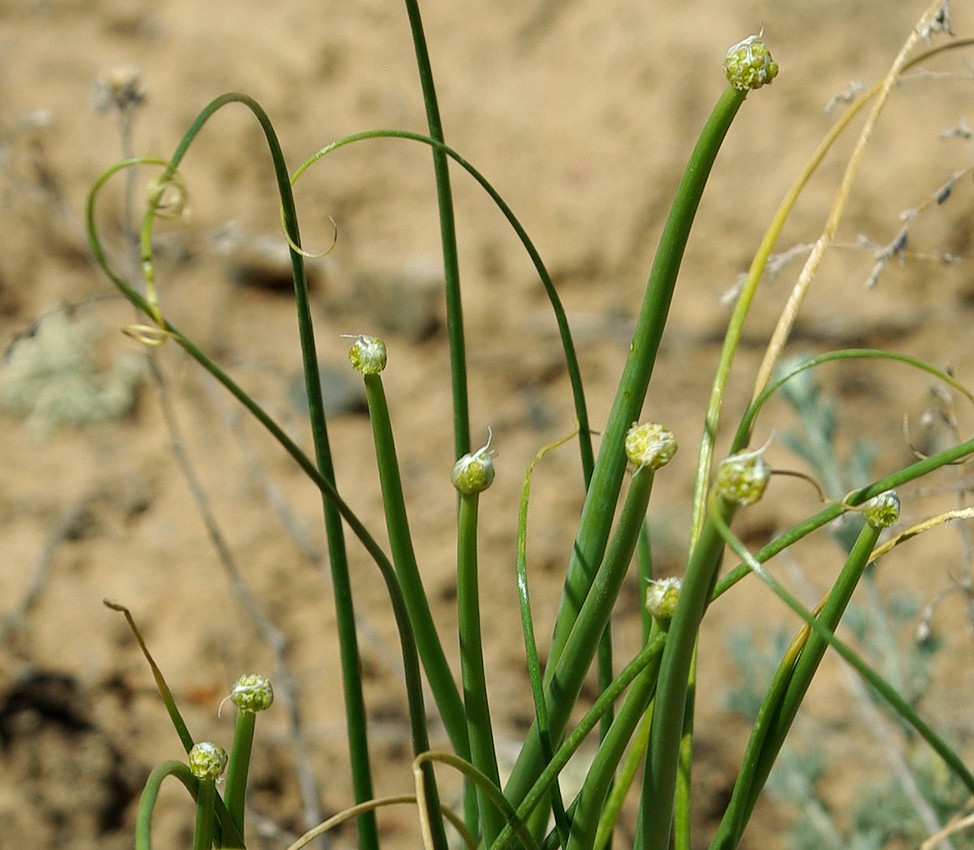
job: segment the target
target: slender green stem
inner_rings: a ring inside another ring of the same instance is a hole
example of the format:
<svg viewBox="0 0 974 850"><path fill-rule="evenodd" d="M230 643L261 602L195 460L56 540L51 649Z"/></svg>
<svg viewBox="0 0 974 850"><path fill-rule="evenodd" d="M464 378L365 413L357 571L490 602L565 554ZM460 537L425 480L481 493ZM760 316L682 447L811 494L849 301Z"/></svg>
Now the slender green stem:
<svg viewBox="0 0 974 850"><path fill-rule="evenodd" d="M959 462L974 454L974 438L932 455L894 472L847 496L843 502L830 504L804 521L794 526L757 552L749 555L749 561L733 568L717 581L713 594L714 599L720 596L753 571L751 563L762 564L814 531L823 527L851 508L859 505L887 490L895 489L943 467Z"/></svg>
<svg viewBox="0 0 974 850"><path fill-rule="evenodd" d="M561 739L602 636L607 626L621 586L631 561L645 517L654 479L654 471L645 467L633 476L614 535L583 606L555 673L545 688L551 739L556 742ZM542 748L537 723L530 730L505 790L508 797L516 805L522 800L541 772L546 762Z"/></svg>
<svg viewBox="0 0 974 850"><path fill-rule="evenodd" d="M460 497L458 523L458 555L457 596L461 670L472 765L498 787L500 782L487 694L480 612L478 568L477 535L479 493L462 493ZM482 835L487 844L491 843L504 826L504 817L478 786Z"/></svg>
<svg viewBox="0 0 974 850"><path fill-rule="evenodd" d="M552 785L577 749L599 723L602 716L616 701L646 666L655 662L665 646L666 634L660 634L643 648L623 669L613 681L611 686L601 693L577 725L566 738L517 807L518 820L516 824L509 822L489 850L505 850L516 838L516 827L530 815L549 792Z"/></svg>
<svg viewBox="0 0 974 850"><path fill-rule="evenodd" d="M666 850L669 845L674 813L674 805L691 669L699 627L712 591L720 561L724 542L711 515L692 553L685 573L678 603L670 627L665 651L662 659L643 784L642 805L642 838L644 850ZM717 498L714 508L726 525L735 508L722 498Z"/></svg>
<svg viewBox="0 0 974 850"><path fill-rule="evenodd" d="M673 850L691 850L691 814L690 810L693 758L693 735L695 708L697 666L695 656L687 689L686 705L683 727L679 749L677 779L674 797L673 816Z"/></svg>
<svg viewBox="0 0 974 850"><path fill-rule="evenodd" d="M787 651L765 696L750 736L731 799L713 839L711 850L730 850L738 845L751 814L828 644L805 625ZM817 618L828 630L834 631L860 579L881 531L867 523L863 527L845 564Z"/></svg>
<svg viewBox="0 0 974 850"><path fill-rule="evenodd" d="M800 617L819 638L833 648L859 675L869 685L924 739L968 790L974 793L974 775L956 752L916 711L895 689L809 611L769 573L764 568L732 533L721 517L713 520L723 538L732 549L763 582L793 611Z"/></svg>
<svg viewBox="0 0 974 850"><path fill-rule="evenodd" d="M639 585L641 589L647 588L654 578L651 531L648 520L645 520L641 531L637 549ZM640 612L643 637L644 642L648 639L655 621L646 606L642 604Z"/></svg>
<svg viewBox="0 0 974 850"><path fill-rule="evenodd" d="M608 850L611 841L612 833L632 784L643 761L648 744L652 717L652 706L651 704L641 718L631 740L630 748L619 770L615 784L612 788L604 805L593 846L594 850Z"/></svg>
<svg viewBox="0 0 974 850"><path fill-rule="evenodd" d="M364 378L382 494L382 498L392 557L415 634L420 656L447 732L457 754L468 759L470 748L463 703L438 634L418 567L410 531L389 410L380 375L365 374Z"/></svg>
<svg viewBox="0 0 974 850"><path fill-rule="evenodd" d="M413 634L394 568L361 522L337 493L332 478L317 464L312 462L274 420L214 362L164 318L159 309L113 270L107 260L95 224L95 201L101 189L112 174L135 163L125 162L108 169L95 183L87 199L86 220L89 242L95 259L123 294L160 326L159 340L171 337L240 401L289 453L318 488L326 500L349 525L379 567L390 595L402 650L414 752L423 752L429 748L420 667ZM231 102L241 102L258 117L274 153L275 171L281 191L285 222L292 242L292 267L300 266L300 255L295 249L298 244L290 182L269 120L256 102L243 94L231 93L219 97L205 108L184 137L172 159L166 163L162 182L172 180L191 140L216 110ZM357 796L371 797L367 747L362 747L364 728L364 702L355 695L362 692L358 664L346 667L350 690L346 688L346 703L358 701L363 710L350 718L350 746L355 754L351 757ZM360 835L365 846L375 847L374 813L369 812L359 824L364 826ZM432 769L426 769L427 801L438 812L439 805ZM447 846L441 818L433 816L433 843L438 850ZM320 382L309 381L309 405L319 407ZM303 271L296 281L296 288L303 288ZM153 206L146 216L153 217L157 211ZM303 354L307 363L310 349L304 348ZM310 375L314 376L317 365L315 360ZM352 654L346 645L346 657Z"/></svg>
<svg viewBox="0 0 974 850"><path fill-rule="evenodd" d="M214 806L216 795L215 779L199 779L196 800L196 811L193 846L193 850L211 850L213 844L214 828Z"/></svg>
<svg viewBox="0 0 974 850"><path fill-rule="evenodd" d="M433 161L438 203L444 268L448 334L449 338L453 395L455 455L458 459L470 451L470 438L465 343L460 286L460 279L454 210L447 157L440 149L433 147ZM405 0L414 46L430 137L440 143L445 141L430 60L418 0Z"/></svg>
<svg viewBox="0 0 974 850"><path fill-rule="evenodd" d="M196 800L199 781L193 774L185 763L177 760L168 760L157 765L150 773L147 779L140 798L136 821L135 840L136 850L151 850L151 824L155 806L163 782L169 775L178 778Z"/></svg>
<svg viewBox="0 0 974 850"><path fill-rule="evenodd" d="M344 146L366 140L387 138L408 140L425 144L449 157L467 172L485 191L511 226L532 261L549 301L558 327L569 379L573 394L575 413L579 428L579 446L584 480L587 488L594 468L594 452L580 367L566 312L549 273L536 247L513 211L482 173L450 147L428 136L401 130L375 130L352 134L337 140L319 150L301 165L292 176L292 183L298 179L304 171L324 156Z"/></svg>
<svg viewBox="0 0 974 850"><path fill-rule="evenodd" d="M356 803L366 802L374 797L365 705L354 603L341 515L332 502L322 496L322 503L335 607L348 740L354 798ZM303 257L299 251L300 239L296 209L288 170L275 131L263 111L253 104L252 108L265 131L273 162L281 201L282 217L289 244L300 345L316 465L325 479L334 483L336 479L328 436L311 310ZM368 811L357 820L360 846L365 850L379 850L378 830L374 811Z"/></svg>
<svg viewBox="0 0 974 850"><path fill-rule="evenodd" d="M227 768L224 801L232 819L241 835L245 836L245 798L256 723L256 712L237 709L233 741Z"/></svg>
<svg viewBox="0 0 974 850"><path fill-rule="evenodd" d="M823 354L801 361L774 380L755 398L743 417L735 435L731 451L736 453L746 447L753 429L755 419L766 403L782 385L802 372L833 361L861 359L878 359L906 365L937 378L949 387L965 397L974 404L974 393L946 371L939 369L920 359L911 355L879 349L842 349Z"/></svg>
<svg viewBox="0 0 974 850"><path fill-rule="evenodd" d="M731 86L724 90L701 133L687 165L662 234L648 282L623 372L604 433L595 469L583 509L556 622L546 675L550 679L571 632L607 543L610 525L609 519L615 512L626 462L623 446L624 435L641 410L652 373L686 244L700 199L721 143L745 97L744 93Z"/></svg>
<svg viewBox="0 0 974 850"><path fill-rule="evenodd" d="M539 451L527 469L525 474L519 510L517 543L517 580L520 609L528 672L531 685L542 758L549 763L554 753L543 682L543 675L539 657L530 599L527 562L527 519L532 477L535 468L547 452L571 438L569 435ZM569 826L559 782L556 777L552 788L551 805L562 848L568 844Z"/></svg>
<svg viewBox="0 0 974 850"><path fill-rule="evenodd" d="M627 748L631 743L636 729L645 716L657 684L658 664L657 658L655 663L651 663L637 676L602 741L587 773L581 790L575 804L568 850L588 850L601 846L596 839L599 829L606 830L608 826L602 820L605 804L617 769ZM650 635L650 641L665 629L656 623Z"/></svg>

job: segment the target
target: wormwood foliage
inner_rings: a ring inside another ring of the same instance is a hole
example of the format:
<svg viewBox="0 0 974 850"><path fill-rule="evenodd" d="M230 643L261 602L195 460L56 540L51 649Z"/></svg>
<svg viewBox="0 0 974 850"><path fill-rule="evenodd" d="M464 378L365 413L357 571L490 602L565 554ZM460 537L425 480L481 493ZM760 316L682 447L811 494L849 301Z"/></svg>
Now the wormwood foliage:
<svg viewBox="0 0 974 850"><path fill-rule="evenodd" d="M956 378L903 352L863 349L818 352L779 369L782 352L840 219L874 128L900 77L913 63L968 43L932 40L951 30L946 2L926 9L884 78L850 106L819 146L774 215L736 299L713 382L687 515L692 515L685 563L679 577L658 575L647 531L654 483L676 451L678 435L641 415L695 214L722 141L751 92L774 81L779 69L760 35L748 36L726 52L727 81L691 153L664 227L607 422L591 425L570 325L545 264L516 215L481 172L445 142L418 3L406 0L429 131L369 130L324 145L293 171L288 168L272 122L256 100L231 92L206 105L170 157L132 157L105 170L91 190L86 217L92 252L109 278L143 315L127 332L149 346L177 344L269 431L320 492L336 609L353 799L346 810L312 827L290 850L304 846L344 821L355 820L360 848L375 850L381 843L375 811L388 806L412 806L424 847L445 850L453 833L468 847L603 850L624 833L639 850L690 848L695 678L699 632L710 607L763 581L802 624L776 661L769 684L751 700L754 718L727 807L709 839L714 849L738 846L826 650L833 649L971 794L974 774L911 700L835 633L854 592L867 578L876 554L948 520L933 518L879 544L886 529L899 522L901 503L895 489L972 455L974 441L960 436L946 449L890 469L848 493L837 489L828 440L806 454L830 480L817 484L824 506L751 552L733 531L737 515L773 491L777 473L764 446L751 445L767 401L796 387L817 368L865 359L922 373L969 401L974 397ZM291 187L309 167L341 147L388 138L430 149L440 217L451 364L455 457L449 506L456 511L457 666L447 656L443 627L434 620L415 552L382 374L389 357L381 340L367 335L352 338L349 363L361 373L370 419L388 542L383 547L342 497L359 483L336 481L321 390L301 236ZM476 182L498 207L532 262L558 325L577 421L572 437L583 473L585 498L558 601L531 599L526 536L531 477L548 446L525 473L517 530L517 584L534 715L509 774L502 781L487 683L496 672L487 666L478 570L480 495L494 482L494 441L471 450L460 282L451 174ZM313 446L306 450L237 382L166 317L158 292L152 235L158 218L180 214L189 188L180 174L182 160L209 118L230 103L246 106L262 129L280 197L283 237L289 252ZM264 677L247 673L230 694L238 715L230 750L193 738L130 613L125 613L150 665L188 760L165 761L150 776L140 809L137 847L151 846L151 815L163 781L175 776L196 803L195 849L246 846L246 782L258 712L270 707L274 692ZM822 233L813 245L755 376L750 405L733 429L727 458L714 457L723 402L746 318L783 225L812 173L857 114L865 116ZM346 549L351 537L368 552L386 589L400 648L414 770L399 796L376 798ZM140 229L142 280L134 281L118 272L99 235L98 199L111 178L137 165L157 168ZM861 515L836 562L831 585L817 606L808 609L767 564L774 556L847 514ZM637 571L648 604L634 628L642 646L632 657L616 658L611 638L620 590L631 569ZM459 812L440 801L437 774L449 770L464 776L466 792ZM534 612L538 603L557 611L543 664L535 632ZM593 754L570 793L564 779L569 761L585 741L593 742ZM428 723L434 711L444 726L451 750L431 751ZM594 701L581 696L593 669L599 683Z"/></svg>

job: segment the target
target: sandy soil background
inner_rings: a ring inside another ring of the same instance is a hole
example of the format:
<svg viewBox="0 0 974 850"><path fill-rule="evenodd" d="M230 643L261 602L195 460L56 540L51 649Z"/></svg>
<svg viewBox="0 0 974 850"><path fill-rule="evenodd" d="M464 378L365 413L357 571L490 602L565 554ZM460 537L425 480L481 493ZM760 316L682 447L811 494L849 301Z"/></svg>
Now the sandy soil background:
<svg viewBox="0 0 974 850"><path fill-rule="evenodd" d="M154 355L167 396L151 380L137 388L131 413L94 426L53 430L10 413L0 420L0 844L109 849L130 846L137 794L150 766L181 751L123 619L101 606L107 596L131 607L197 735L229 742L231 722L215 708L240 672L275 669L272 653L220 562L174 454L167 405L240 577L285 646L303 723L300 751L328 814L349 804L330 593L315 493L277 448L171 345ZM792 2L505 0L479 4L429 0L423 7L447 139L493 181L531 233L555 277L575 329L596 428L608 410L660 226L693 141L723 85L720 63L727 46L763 26L782 73L772 87L750 96L719 158L686 259L646 412L674 429L684 448L657 485L657 554L664 570L681 568L696 442L728 308L720 299L746 267L777 202L832 120L823 107L852 82L881 78L921 11L920 4L867 0ZM0 342L8 374L17 340L49 338L70 361L91 337L120 409L137 344L117 332L133 315L91 263L81 224L86 193L101 170L128 151L168 156L196 112L225 89L248 92L270 112L292 165L343 134L371 128L425 128L404 8L392 2L4 0L0 7ZM452 453L435 205L428 152L417 145L384 141L348 147L311 169L298 189L305 239L327 245L335 219L340 242L313 270L320 351L335 384L348 381L342 332L377 332L390 346L386 377L422 570L445 634L454 622ZM874 259L858 236L886 244L902 226L899 217L971 163L972 76L958 51L899 89L879 127L837 241L797 326L795 352L862 344L907 350L972 382L971 178L911 230L911 249L960 258L950 267L929 258L891 264L875 290L863 289ZM477 187L458 173L455 185L469 351L472 423L477 437L492 427L499 475L483 504L483 574L492 696L506 748L531 718L512 576L516 499L524 469L538 448L572 428L570 397L550 313L530 265L503 221ZM297 382L300 368L269 169L257 125L241 107L221 111L197 141L183 169L191 194L188 220L159 228L158 280L168 318L222 362L306 444ZM710 615L701 662L699 841L720 813L747 728L721 702L740 675L719 647L740 628L759 646L773 622L794 623L757 587L728 596ZM370 563L351 545L380 794L408 790L408 742L395 642L384 592ZM917 423L932 404L927 381L901 368L858 364L823 370L822 381L840 406L839 442L868 439L878 447L877 474L910 461L901 418ZM530 548L540 636L549 630L581 495L577 455L568 447L549 457L535 483ZM889 773L883 750L860 723L839 666L829 664L809 706L834 764L823 794L841 810L865 778ZM285 709L261 719L253 792L256 846L282 847L303 829L296 750ZM939 609L933 626L948 642L923 707L958 737L970 732L971 643L961 595ZM340 489L375 529L382 523L367 426L353 380L330 423ZM882 589L910 591L923 604L967 572L963 537L941 530L881 571ZM726 410L741 412L765 340L799 266L795 262L767 285L748 325ZM754 544L817 508L809 487L786 481L775 498L742 516L742 534ZM817 237L852 138L826 163L782 237L783 249ZM99 110L96 83L121 66L137 69L147 97L127 135L114 114ZM133 267L121 178L107 190L99 220L118 268ZM158 846L187 846L192 813L175 789L158 811ZM956 470L907 500L908 520L956 503ZM824 541L795 553L811 585L823 588L838 562ZM787 807L763 807L747 846L782 846ZM640 592L632 582L620 607L618 651L631 650ZM409 814L382 816L392 846L417 846ZM760 427L762 438L795 422L780 404ZM970 4L953 9L958 35L974 33ZM776 466L802 466L780 441L770 451ZM68 305L74 324L36 325ZM332 846L354 847L354 831L343 830ZM969 433L970 411L959 411L961 433Z"/></svg>

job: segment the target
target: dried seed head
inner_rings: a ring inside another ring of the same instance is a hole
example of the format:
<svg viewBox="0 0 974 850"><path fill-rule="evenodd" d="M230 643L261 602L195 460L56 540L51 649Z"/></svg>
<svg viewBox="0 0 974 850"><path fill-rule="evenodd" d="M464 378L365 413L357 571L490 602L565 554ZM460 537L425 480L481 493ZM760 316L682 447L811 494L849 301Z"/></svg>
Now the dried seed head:
<svg viewBox="0 0 974 850"><path fill-rule="evenodd" d="M770 466L765 462L762 456L766 446L757 451L733 455L722 461L718 467L716 477L716 486L721 496L729 502L742 506L746 506L758 501L765 491L771 472Z"/></svg>
<svg viewBox="0 0 974 850"><path fill-rule="evenodd" d="M387 353L385 343L380 338L364 335L354 336L354 341L349 350L348 354L350 363L356 370L365 375L376 375L383 371L387 362Z"/></svg>
<svg viewBox="0 0 974 850"><path fill-rule="evenodd" d="M239 710L255 713L269 708L273 702L274 695L272 686L268 678L260 674L248 674L240 677L234 685L229 696L230 700L236 705Z"/></svg>
<svg viewBox="0 0 974 850"><path fill-rule="evenodd" d="M674 577L651 581L647 590L645 603L648 611L655 620L667 622L671 619L675 611L682 585L681 579Z"/></svg>
<svg viewBox="0 0 974 850"><path fill-rule="evenodd" d="M194 745L190 752L188 757L190 769L194 776L202 780L217 780L223 773L229 760L225 750L212 742L201 742Z"/></svg>
<svg viewBox="0 0 974 850"><path fill-rule="evenodd" d="M114 109L120 112L136 109L144 103L147 96L139 68L128 65L120 65L109 68L100 75L91 90L95 106L100 112Z"/></svg>
<svg viewBox="0 0 974 850"><path fill-rule="evenodd" d="M895 524L899 517L900 511L900 500L894 490L888 490L867 501L863 507L863 514L867 522L874 528L887 528Z"/></svg>
<svg viewBox="0 0 974 850"><path fill-rule="evenodd" d="M486 445L475 452L466 454L457 461L454 467L451 478L453 484L458 491L464 494L469 495L482 492L490 486L495 476L493 464L494 451L490 448L491 434L488 428L488 440Z"/></svg>
<svg viewBox="0 0 974 850"><path fill-rule="evenodd" d="M666 465L672 458L678 449L674 434L657 423L634 423L627 433L625 440L625 449L629 461L635 465L637 472L645 467L654 470Z"/></svg>
<svg viewBox="0 0 974 850"><path fill-rule="evenodd" d="M778 65L773 61L770 51L761 40L763 33L763 32L748 37L734 45L728 50L724 60L724 66L728 81L738 90L749 91L770 83L778 74Z"/></svg>

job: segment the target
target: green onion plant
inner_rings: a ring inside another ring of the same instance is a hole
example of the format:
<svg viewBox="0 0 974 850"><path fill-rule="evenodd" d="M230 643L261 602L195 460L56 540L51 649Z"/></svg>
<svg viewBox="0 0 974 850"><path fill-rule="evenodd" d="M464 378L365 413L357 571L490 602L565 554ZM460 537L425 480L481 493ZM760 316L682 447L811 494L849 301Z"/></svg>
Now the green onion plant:
<svg viewBox="0 0 974 850"><path fill-rule="evenodd" d="M305 846L339 823L355 820L362 850L383 846L376 813L388 806L412 806L424 848L443 850L458 840L467 848L605 850L625 834L638 850L738 847L823 657L834 650L972 795L974 779L961 753L840 635L842 616L871 564L892 546L938 524L936 518L883 544L901 509L896 489L972 456L973 438L901 466L892 463L852 492L836 493L831 480L816 486L824 502L754 552L735 533L736 519L779 484L767 447L753 442L767 404L820 368L840 369L851 360L871 359L892 370L914 369L973 402L961 380L904 352L867 349L816 352L778 369L797 311L831 242L870 135L903 72L918 60L968 43L938 39L950 26L947 4L938 0L924 12L887 75L837 122L770 220L730 319L704 422L693 487L687 489L687 558L678 575L664 575L654 561L648 522L654 514L653 486L684 437L644 417L662 339L693 221L723 140L751 95L774 81L779 69L761 35L750 35L726 51L725 78L693 84L713 91L714 107L690 153L659 242L607 420L592 424L569 320L541 255L513 210L479 170L446 142L418 0L405 0L429 131L368 130L329 142L295 166L287 162L273 122L249 95L229 92L203 108L170 157L132 157L110 167L95 181L86 205L90 248L105 274L142 315L127 331L145 345L178 345L268 431L320 492L334 591L352 794L344 811L313 828L289 849ZM381 371L394 353L369 333L353 336L348 358L363 380L386 528L368 528L345 499L361 482L337 481L321 388L302 240L292 186L314 164L346 145L365 145L376 138L426 146L432 156L445 274L455 466L450 482L444 477L444 507L456 516L456 634L434 619L415 543ZM472 451L457 231L451 188L451 178L471 180L487 193L527 253L552 309L572 390L575 420L563 429L580 454L582 513L564 535L570 541L559 599L532 597L527 533L532 475L544 474L543 447L525 475L510 561L518 595L533 719L510 766L500 759L490 681L505 672L491 669L479 572L480 514L496 508L479 497L494 481L495 440ZM179 214L189 189L181 170L183 158L212 116L232 103L248 108L263 132L280 202L281 239L289 251L312 442L307 449L212 357L168 319L157 278L153 234L159 218ZM796 620L796 631L762 697L726 807L711 835L691 835L694 798L691 782L697 662L714 648L699 639L708 611L757 584L767 585ZM274 692L264 676L245 674L230 691L238 716L229 753L192 737L129 612L125 613L148 659L188 760L165 761L148 777L136 834L138 850L151 847L151 816L162 780L173 775L187 788L197 807L194 847L247 847L246 790L258 712L270 707ZM776 241L812 172L861 110L869 110L824 229L772 337L742 417L727 428L720 418L743 328ZM386 590L402 660L413 762L398 796L376 797L347 549L363 546ZM101 238L99 200L112 178L137 166L158 169L141 219L139 280L118 270ZM818 606L807 606L780 578L771 559L847 514L863 517L834 568L830 588ZM635 618L617 617L623 583L634 574L645 609ZM437 784L445 770L461 775L466 791L458 807L448 805ZM584 743L592 754L580 783L563 782L565 766ZM640 648L628 657L613 651L613 632L631 628ZM433 750L429 730L434 717L441 721L450 750ZM554 621L550 634L537 634L534 615L542 606ZM719 434L731 441L725 460L715 455ZM598 681L594 698L584 687Z"/></svg>

